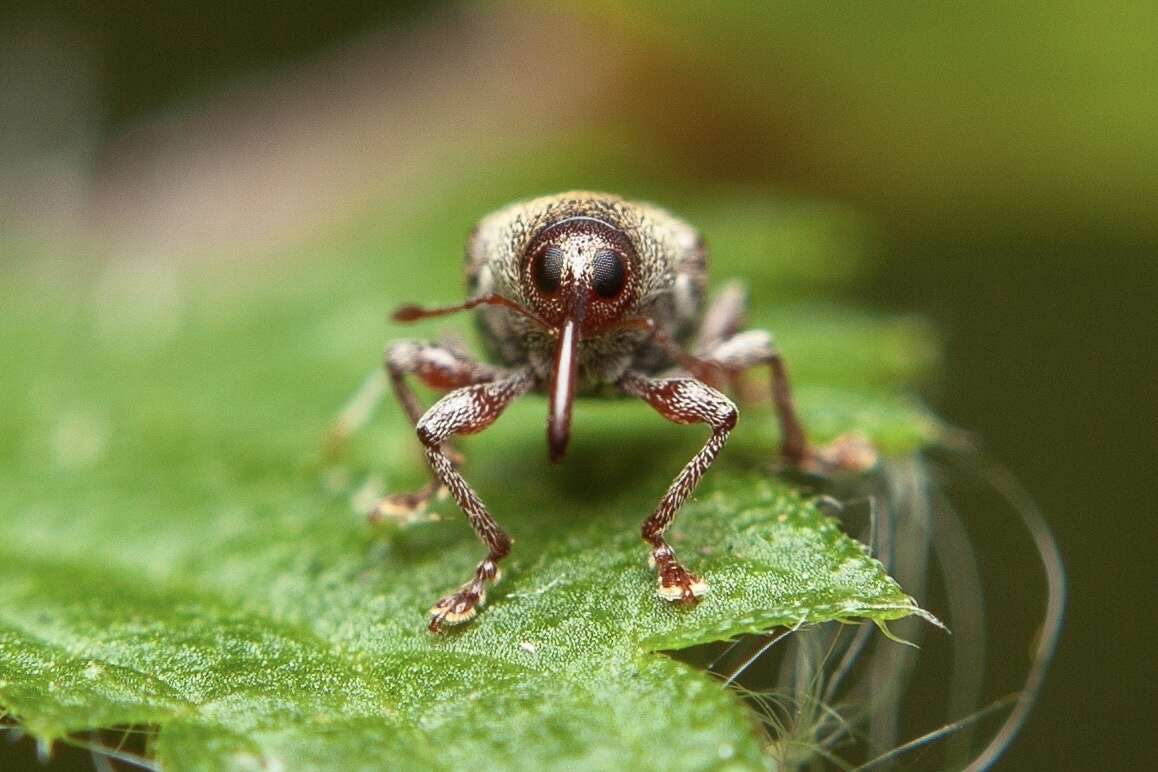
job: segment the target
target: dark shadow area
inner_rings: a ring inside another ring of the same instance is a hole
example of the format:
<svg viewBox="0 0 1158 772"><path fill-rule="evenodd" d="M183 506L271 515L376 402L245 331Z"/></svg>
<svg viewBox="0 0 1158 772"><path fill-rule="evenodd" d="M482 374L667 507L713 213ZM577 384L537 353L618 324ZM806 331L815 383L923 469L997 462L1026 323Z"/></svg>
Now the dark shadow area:
<svg viewBox="0 0 1158 772"><path fill-rule="evenodd" d="M939 320L947 336L944 384L936 403L950 421L969 428L991 458L1000 459L1030 488L1055 532L1070 575L1070 605L1058 656L1039 707L1006 762L1013 768L1132 768L1147 755L1122 718L1146 702L1146 679L1137 677L1136 664L1149 655L1142 651L1139 589L1153 585L1149 550L1158 540L1155 519L1148 513L1155 482L1151 463L1158 429L1158 366L1153 347L1154 309L1158 307L1158 274L1153 257L1158 247L1102 242L909 243L882 268L874 293L884 305L916 308ZM1025 559L1019 540L987 539L986 566L1005 571ZM990 617L1003 623L1020 618L1019 610L1032 589L1015 587L990 599ZM984 504L966 502L960 510L999 529L1004 521L987 520ZM993 667L1015 669L1019 661L996 661ZM1074 730L1057 737L1058 723ZM1098 738L1096 742L1077 742L1078 737Z"/></svg>

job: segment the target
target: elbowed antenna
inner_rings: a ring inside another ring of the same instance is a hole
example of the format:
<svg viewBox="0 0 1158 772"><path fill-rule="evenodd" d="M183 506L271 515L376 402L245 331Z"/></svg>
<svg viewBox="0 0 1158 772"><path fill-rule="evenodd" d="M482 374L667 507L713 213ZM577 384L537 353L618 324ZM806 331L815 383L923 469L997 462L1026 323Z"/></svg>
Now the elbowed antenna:
<svg viewBox="0 0 1158 772"><path fill-rule="evenodd" d="M472 309L480 305L498 305L509 309L529 319L542 327L550 329L549 325L540 317L513 301L496 293L491 293L471 299L462 304L451 306L435 308L426 308L413 304L404 304L395 309L391 317L395 322L411 322L423 319L443 316Z"/></svg>

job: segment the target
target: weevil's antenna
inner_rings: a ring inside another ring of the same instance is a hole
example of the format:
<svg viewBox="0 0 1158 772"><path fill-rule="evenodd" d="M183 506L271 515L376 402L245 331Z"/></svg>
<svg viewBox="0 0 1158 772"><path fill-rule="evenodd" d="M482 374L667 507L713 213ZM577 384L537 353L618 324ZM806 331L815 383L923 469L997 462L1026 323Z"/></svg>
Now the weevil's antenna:
<svg viewBox="0 0 1158 772"><path fill-rule="evenodd" d="M495 293L479 296L459 305L435 308L426 308L413 304L405 304L397 308L391 316L394 321L407 323L423 319L444 316L471 309L481 305L495 305L505 307L529 319L545 329L553 329L543 319L512 300Z"/></svg>

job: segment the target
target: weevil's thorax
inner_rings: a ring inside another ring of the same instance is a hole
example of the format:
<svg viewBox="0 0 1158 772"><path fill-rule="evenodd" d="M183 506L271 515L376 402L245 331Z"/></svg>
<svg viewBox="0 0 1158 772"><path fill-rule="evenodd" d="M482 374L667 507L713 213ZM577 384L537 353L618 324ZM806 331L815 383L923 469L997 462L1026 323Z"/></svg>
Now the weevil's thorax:
<svg viewBox="0 0 1158 772"><path fill-rule="evenodd" d="M662 351L638 328L617 328L615 323L630 318L649 317L667 334L679 340L690 332L698 315L706 277L704 249L696 231L662 210L604 194L568 193L514 205L485 218L472 234L467 253L468 290L473 297L495 291L522 305L556 330L568 316L576 320L580 329L579 372L581 391L589 391L618 379L629 366L653 372L669 363ZM501 307L482 307L478 316L484 341L494 357L510 365L530 363L542 381L549 377L556 340L551 331Z"/></svg>

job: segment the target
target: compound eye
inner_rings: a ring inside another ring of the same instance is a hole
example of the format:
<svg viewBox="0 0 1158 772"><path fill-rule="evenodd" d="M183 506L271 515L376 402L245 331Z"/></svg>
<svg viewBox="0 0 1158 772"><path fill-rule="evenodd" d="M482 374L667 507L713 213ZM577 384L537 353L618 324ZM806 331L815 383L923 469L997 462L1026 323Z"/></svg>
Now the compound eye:
<svg viewBox="0 0 1158 772"><path fill-rule="evenodd" d="M608 300L613 299L621 293L626 281L626 272L622 258L615 251L608 249L601 249L594 257L592 285L597 295Z"/></svg>
<svg viewBox="0 0 1158 772"><path fill-rule="evenodd" d="M535 284L539 291L545 295L551 295L560 288L563 263L563 252L557 247L552 246L541 252L536 256L533 269Z"/></svg>

